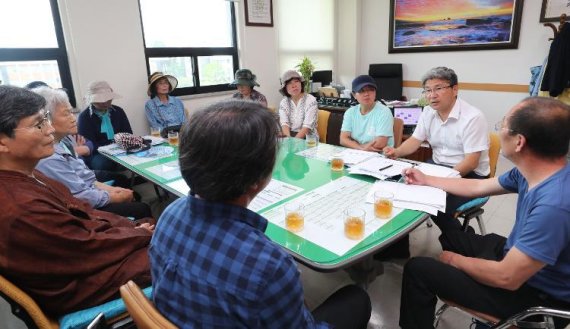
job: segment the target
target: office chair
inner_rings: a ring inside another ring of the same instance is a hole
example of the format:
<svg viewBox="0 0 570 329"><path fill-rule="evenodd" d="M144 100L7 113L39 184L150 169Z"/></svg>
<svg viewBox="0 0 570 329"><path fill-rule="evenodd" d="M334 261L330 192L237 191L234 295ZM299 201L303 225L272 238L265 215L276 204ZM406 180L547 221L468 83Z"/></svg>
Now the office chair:
<svg viewBox="0 0 570 329"><path fill-rule="evenodd" d="M320 82L322 87L327 86L331 85L332 79L332 70L324 70L322 71L314 71L310 79L314 82L312 83L319 82Z"/></svg>
<svg viewBox="0 0 570 329"><path fill-rule="evenodd" d="M368 73L375 81L377 85L376 100L405 100L403 96L403 80L402 63L395 63L393 64L370 64Z"/></svg>
<svg viewBox="0 0 570 329"><path fill-rule="evenodd" d="M327 131L329 118L331 113L329 111L323 110L318 110L317 126L317 130L319 137L319 141L322 143L326 143Z"/></svg>
<svg viewBox="0 0 570 329"><path fill-rule="evenodd" d="M120 287L120 293L126 305L128 311L139 329L176 329L177 327L167 319L157 310L149 299L145 295L136 283L131 280Z"/></svg>
<svg viewBox="0 0 570 329"><path fill-rule="evenodd" d="M67 314L56 320L46 315L39 306L30 296L7 279L0 274L0 296L6 300L11 306L12 313L23 321L28 328L49 329L58 329L85 328L102 313L106 319L105 324L110 325L124 320L127 316L125 305L119 298L97 306Z"/></svg>
<svg viewBox="0 0 570 329"><path fill-rule="evenodd" d="M472 310L450 302L444 301L446 309L451 306L464 312L467 313L480 321L488 325L493 329L522 328L533 328L556 329L554 321L554 318L566 319L570 319L570 311L544 307L532 307L528 309L503 320L488 314ZM433 326L437 328L443 312L441 308L435 314ZM523 321L528 317L542 316L542 322Z"/></svg>
<svg viewBox="0 0 570 329"><path fill-rule="evenodd" d="M490 197L482 197L471 200L460 206L456 211L454 217L458 219L463 219L462 227L465 232L468 229L470 220L474 218L477 220L481 235L486 235L486 230L482 216L484 212L483 206L487 203ZM501 146L500 143L499 136L495 133L490 133L489 135L490 145L489 150L490 178L495 177L497 164Z"/></svg>
<svg viewBox="0 0 570 329"><path fill-rule="evenodd" d="M403 119L399 118L394 118L393 129L394 148L396 148L400 146L402 142L403 137L404 123Z"/></svg>
<svg viewBox="0 0 570 329"><path fill-rule="evenodd" d="M329 144L340 146L340 135L344 114L336 112L331 112L329 117L327 130L327 134L326 143Z"/></svg>

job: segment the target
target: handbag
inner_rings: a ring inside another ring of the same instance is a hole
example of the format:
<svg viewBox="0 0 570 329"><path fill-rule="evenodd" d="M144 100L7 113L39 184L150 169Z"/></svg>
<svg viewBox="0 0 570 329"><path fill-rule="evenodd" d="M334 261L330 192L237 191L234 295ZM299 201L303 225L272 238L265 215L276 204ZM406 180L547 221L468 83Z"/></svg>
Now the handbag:
<svg viewBox="0 0 570 329"><path fill-rule="evenodd" d="M144 137L134 135L129 133L116 133L114 137L115 142L118 146L127 151L127 154L135 153L143 151L150 149L151 145L151 140L142 138Z"/></svg>

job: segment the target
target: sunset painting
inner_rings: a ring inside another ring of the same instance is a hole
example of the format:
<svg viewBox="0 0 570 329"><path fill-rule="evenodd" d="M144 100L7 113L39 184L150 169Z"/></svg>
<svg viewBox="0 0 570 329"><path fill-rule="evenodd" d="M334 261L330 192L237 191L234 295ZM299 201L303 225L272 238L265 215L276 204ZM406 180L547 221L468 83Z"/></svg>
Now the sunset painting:
<svg viewBox="0 0 570 329"><path fill-rule="evenodd" d="M429 51L491 48L515 48L518 41L518 23L520 19L521 8L517 8L518 0L454 0L450 1L432 0L392 0L391 13L392 19L390 29L390 50L395 52L399 50L410 51Z"/></svg>

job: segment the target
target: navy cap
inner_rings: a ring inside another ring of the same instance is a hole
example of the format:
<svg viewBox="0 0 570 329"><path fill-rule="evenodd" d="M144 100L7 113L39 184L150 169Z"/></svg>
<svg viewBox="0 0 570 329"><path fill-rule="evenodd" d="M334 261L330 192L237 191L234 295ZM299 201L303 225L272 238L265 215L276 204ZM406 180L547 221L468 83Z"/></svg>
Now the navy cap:
<svg viewBox="0 0 570 329"><path fill-rule="evenodd" d="M364 87L369 86L374 87L374 89L377 89L377 85L374 79L368 75L361 75L357 77L352 81L352 91L355 92L360 92Z"/></svg>

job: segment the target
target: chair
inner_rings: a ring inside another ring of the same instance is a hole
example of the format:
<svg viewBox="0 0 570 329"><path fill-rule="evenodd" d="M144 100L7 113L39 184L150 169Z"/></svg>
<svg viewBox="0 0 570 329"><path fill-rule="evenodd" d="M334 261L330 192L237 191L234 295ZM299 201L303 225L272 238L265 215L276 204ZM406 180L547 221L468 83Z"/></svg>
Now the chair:
<svg viewBox="0 0 570 329"><path fill-rule="evenodd" d="M157 310L149 299L145 295L135 282L130 281L120 287L120 293L126 305L128 311L139 329L176 329L177 327L167 319Z"/></svg>
<svg viewBox="0 0 570 329"><path fill-rule="evenodd" d="M102 313L107 320L105 321L108 325L122 321L127 317L125 306L121 299L116 299L100 305L64 315L57 320L47 316L30 296L0 274L0 296L6 300L11 305L12 313L23 321L28 328L49 329L60 329L85 328Z"/></svg>
<svg viewBox="0 0 570 329"><path fill-rule="evenodd" d="M404 125L404 121L400 118L394 118L393 128L394 148L396 148L400 146L402 142L403 136Z"/></svg>
<svg viewBox="0 0 570 329"><path fill-rule="evenodd" d="M570 319L570 311L544 307L532 307L524 311L514 315L502 321L498 318L484 313L476 311L445 301L444 307L448 308L450 306L465 312L495 329L520 328L536 328L555 329L554 318ZM441 309L436 312L433 327L437 328L443 312ZM523 321L528 317L542 316L542 322Z"/></svg>
<svg viewBox="0 0 570 329"><path fill-rule="evenodd" d="M336 145L340 145L340 135L344 114L336 112L331 112L329 116L327 131L327 135L326 142L328 144Z"/></svg>
<svg viewBox="0 0 570 329"><path fill-rule="evenodd" d="M323 143L326 143L327 131L329 118L331 113L329 111L323 110L318 110L317 126L317 130L319 137L319 141Z"/></svg>
<svg viewBox="0 0 570 329"><path fill-rule="evenodd" d="M454 217L458 219L463 219L463 223L462 226L464 231L468 229L470 220L474 218L477 220L480 232L482 235L486 235L486 229L483 220L482 215L484 212L483 206L489 201L489 197L482 197L471 200L460 206L456 211ZM500 143L499 136L495 133L489 133L490 144L489 153L490 173L490 177L494 177L496 173L496 168L500 151Z"/></svg>
<svg viewBox="0 0 570 329"><path fill-rule="evenodd" d="M370 64L368 73L375 81L378 87L376 94L376 99L378 100L382 99L389 100L405 100L402 94L403 92L403 82L402 63L394 63L392 64Z"/></svg>

